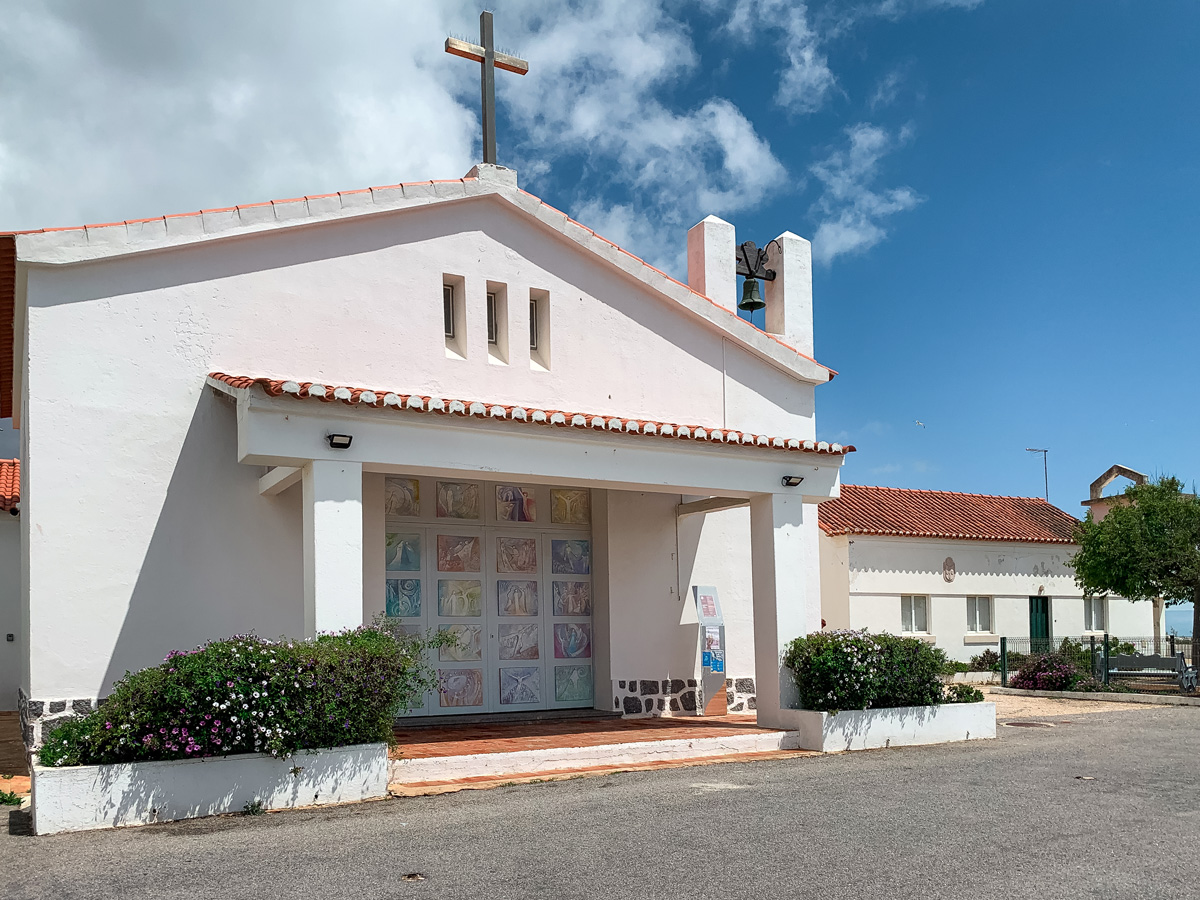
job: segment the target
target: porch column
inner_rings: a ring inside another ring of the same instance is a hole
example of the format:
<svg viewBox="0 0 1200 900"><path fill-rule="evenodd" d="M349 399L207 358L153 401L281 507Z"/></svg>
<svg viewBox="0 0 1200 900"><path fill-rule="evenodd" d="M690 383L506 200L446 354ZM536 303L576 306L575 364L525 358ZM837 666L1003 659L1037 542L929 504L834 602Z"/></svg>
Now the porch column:
<svg viewBox="0 0 1200 900"><path fill-rule="evenodd" d="M357 627L363 623L363 546L362 463L324 460L314 460L304 466L302 479L303 507L305 635L311 638L318 633Z"/></svg>
<svg viewBox="0 0 1200 900"><path fill-rule="evenodd" d="M778 710L793 705L796 690L781 671L780 658L784 646L794 638L820 629L820 610L819 581L809 576L818 564L815 531L815 505L810 505L812 522L805 522L803 496L796 494L756 494L750 502L755 669L758 724L769 727L785 727Z"/></svg>

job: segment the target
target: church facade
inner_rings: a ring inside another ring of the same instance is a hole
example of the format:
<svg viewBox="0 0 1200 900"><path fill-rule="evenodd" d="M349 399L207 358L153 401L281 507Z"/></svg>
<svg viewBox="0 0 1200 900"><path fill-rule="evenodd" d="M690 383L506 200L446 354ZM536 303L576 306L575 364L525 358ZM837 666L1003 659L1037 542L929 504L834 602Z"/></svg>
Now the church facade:
<svg viewBox="0 0 1200 900"><path fill-rule="evenodd" d="M302 637L391 617L412 630L453 629L460 641L434 659L441 686L417 712L425 715L588 708L642 715L702 713L701 631L691 587L716 585L725 611L727 675L757 679L759 719L768 725L787 700L777 664L783 643L821 627L816 504L836 495L847 447L817 441L813 391L835 373L813 360L810 253L807 241L786 233L769 245L766 331L736 316L735 229L711 216L687 233L688 284L679 283L518 188L513 171L485 164L458 181L417 183L138 221L1 236L0 263L15 273L0 312L13 327L11 344L0 344L0 401L21 432L18 573L5 571L18 605L17 684L0 685L6 709L19 702L31 744L51 717L91 707L125 671L159 663L169 652L237 633Z"/></svg>

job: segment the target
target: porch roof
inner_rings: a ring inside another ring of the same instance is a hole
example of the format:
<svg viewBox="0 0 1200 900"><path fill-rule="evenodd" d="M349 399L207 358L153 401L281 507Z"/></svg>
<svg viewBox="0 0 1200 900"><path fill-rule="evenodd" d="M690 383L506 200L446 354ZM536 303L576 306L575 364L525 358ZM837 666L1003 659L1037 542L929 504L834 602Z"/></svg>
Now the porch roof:
<svg viewBox="0 0 1200 900"><path fill-rule="evenodd" d="M206 377L210 385L224 392L248 392L257 385L268 396L288 395L297 399L388 409L399 412L450 415L506 420L534 426L553 426L613 432L642 437L652 436L840 456L855 450L851 445L756 434L732 430L649 420L506 404L489 403L477 400L443 398L392 391L263 377L243 376L214 372Z"/></svg>

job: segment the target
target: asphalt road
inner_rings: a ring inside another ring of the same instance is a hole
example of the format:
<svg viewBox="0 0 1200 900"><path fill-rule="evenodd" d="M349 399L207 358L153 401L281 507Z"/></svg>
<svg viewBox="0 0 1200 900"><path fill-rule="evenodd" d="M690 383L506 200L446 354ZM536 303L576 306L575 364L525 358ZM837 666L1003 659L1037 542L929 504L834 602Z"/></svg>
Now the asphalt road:
<svg viewBox="0 0 1200 900"><path fill-rule="evenodd" d="M1003 728L997 741L634 773L256 817L228 817L117 831L35 838L22 833L23 815L15 813L0 838L0 898L25 898L370 898L636 898L931 898L1171 898L1200 897L1200 801L1195 748L1200 732L1200 708L1167 708L1068 717L1053 728ZM427 879L408 883L402 877L416 871Z"/></svg>

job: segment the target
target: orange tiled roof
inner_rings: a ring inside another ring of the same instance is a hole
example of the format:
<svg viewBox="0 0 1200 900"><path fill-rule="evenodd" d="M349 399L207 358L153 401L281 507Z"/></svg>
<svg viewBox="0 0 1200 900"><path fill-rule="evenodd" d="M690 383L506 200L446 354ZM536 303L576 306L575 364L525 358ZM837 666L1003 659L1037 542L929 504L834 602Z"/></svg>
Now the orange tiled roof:
<svg viewBox="0 0 1200 900"><path fill-rule="evenodd" d="M1050 543L1071 543L1078 520L1042 499L867 486L842 485L840 498L822 503L818 508L818 520L823 532L832 535L849 534L953 539Z"/></svg>
<svg viewBox="0 0 1200 900"><path fill-rule="evenodd" d="M687 439L843 456L856 448L828 442L768 436L699 426L506 404L493 404L475 400L454 399L290 380L211 373L207 376L211 385L247 391L257 385L269 396L289 395L295 398L385 408L401 411L507 420L536 426L553 426L619 432L630 435Z"/></svg>
<svg viewBox="0 0 1200 900"><path fill-rule="evenodd" d="M20 459L0 459L0 511L7 512L16 507L20 501Z"/></svg>

